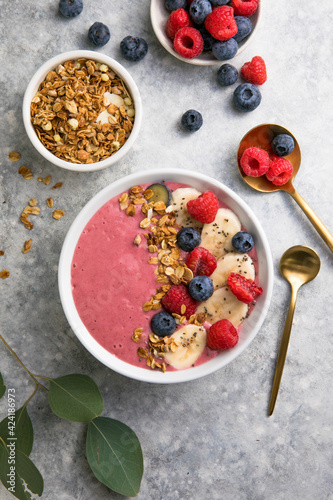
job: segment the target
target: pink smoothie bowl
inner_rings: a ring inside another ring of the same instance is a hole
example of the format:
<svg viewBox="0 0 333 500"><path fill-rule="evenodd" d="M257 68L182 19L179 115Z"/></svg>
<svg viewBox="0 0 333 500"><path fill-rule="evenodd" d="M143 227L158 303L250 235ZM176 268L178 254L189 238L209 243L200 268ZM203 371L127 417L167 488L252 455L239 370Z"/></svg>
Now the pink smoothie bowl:
<svg viewBox="0 0 333 500"><path fill-rule="evenodd" d="M117 61L104 54L88 50L76 50L62 53L50 59L40 66L29 82L24 95L22 110L23 114L23 121L26 132L32 144L35 148L45 159L59 167L68 170L80 172L89 172L101 170L110 167L120 160L129 152L137 138L141 127L142 119L142 103L140 94L137 86L134 80L127 70ZM82 58L89 59L107 66L117 74L122 80L132 99L135 111L135 117L133 127L128 138L122 147L106 159L97 162L84 164L67 161L58 157L45 147L38 137L35 129L31 121L31 103L40 85L44 80L48 73L67 61L80 59Z"/></svg>
<svg viewBox="0 0 333 500"><path fill-rule="evenodd" d="M87 350L102 363L114 371L127 377L144 382L163 384L186 382L203 377L223 368L243 352L252 341L260 330L268 311L272 293L273 283L273 266L271 253L266 236L259 221L253 212L243 200L229 188L218 181L201 173L178 169L160 169L137 173L121 178L105 188L90 200L77 216L69 230L64 241L60 257L58 273L58 281L60 297L63 309L69 323L76 336ZM238 344L234 348L220 352L217 356L202 364L183 370L165 372L134 366L116 357L99 344L91 335L83 323L76 308L72 293L71 270L73 257L79 238L87 223L91 218L103 205L116 196L126 191L133 186L145 183L154 183L163 181L180 183L189 185L202 192L208 190L213 191L217 197L223 200L238 216L244 226L254 237L257 254L259 271L258 276L260 285L263 289L263 293L258 297L256 305L250 315L242 325Z"/></svg>

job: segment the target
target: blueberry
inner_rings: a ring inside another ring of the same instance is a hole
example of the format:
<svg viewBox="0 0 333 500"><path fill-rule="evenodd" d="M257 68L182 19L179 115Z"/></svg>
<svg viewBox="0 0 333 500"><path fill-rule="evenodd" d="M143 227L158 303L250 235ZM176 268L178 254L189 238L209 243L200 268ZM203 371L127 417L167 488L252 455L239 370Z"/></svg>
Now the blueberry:
<svg viewBox="0 0 333 500"><path fill-rule="evenodd" d="M191 296L194 300L200 301L204 301L213 295L214 289L213 282L211 278L205 275L200 275L202 276L197 276L191 279L189 283L188 289Z"/></svg>
<svg viewBox="0 0 333 500"><path fill-rule="evenodd" d="M254 245L254 241L253 236L249 233L245 231L240 231L234 235L232 239L232 245L237 252L242 253L246 253L250 251L253 247Z"/></svg>
<svg viewBox="0 0 333 500"><path fill-rule="evenodd" d="M191 109L191 110L186 111L183 115L181 119L181 123L185 130L189 132L194 132L198 130L199 130L203 123L203 121L201 113L195 110Z"/></svg>
<svg viewBox="0 0 333 500"><path fill-rule="evenodd" d="M177 237L177 243L179 247L183 250L187 252L191 252L194 248L200 245L201 241L201 237L200 232L196 229L192 227L185 227L187 228L183 228L178 232Z"/></svg>
<svg viewBox="0 0 333 500"><path fill-rule="evenodd" d="M122 40L120 44L120 48L122 55L126 60L136 62L142 60L146 55L148 51L148 44L143 38L139 37L131 36L127 36Z"/></svg>
<svg viewBox="0 0 333 500"><path fill-rule="evenodd" d="M203 24L208 14L212 13L212 6L209 0L193 0L193 1L190 6L189 10L189 14L191 19L193 23L200 25Z"/></svg>
<svg viewBox="0 0 333 500"><path fill-rule="evenodd" d="M274 153L278 156L286 156L290 154L291 154L294 149L295 145L293 138L290 135L286 134L278 134L273 140L271 144Z"/></svg>
<svg viewBox="0 0 333 500"><path fill-rule="evenodd" d="M238 71L235 67L230 64L223 64L219 69L217 73L217 79L220 85L224 86L228 86L234 84L236 81L238 77Z"/></svg>
<svg viewBox="0 0 333 500"><path fill-rule="evenodd" d="M210 0L210 2L214 7L217 6L221 6L225 5L229 3L229 0Z"/></svg>
<svg viewBox="0 0 333 500"><path fill-rule="evenodd" d="M152 330L156 335L160 337L164 337L170 335L175 331L176 327L176 322L173 316L166 312L162 311L154 315L151 320L151 326Z"/></svg>
<svg viewBox="0 0 333 500"><path fill-rule="evenodd" d="M231 38L225 41L215 41L212 46L212 51L214 55L217 59L222 61L232 59L236 54L238 50L238 45L237 41L233 38Z"/></svg>
<svg viewBox="0 0 333 500"><path fill-rule="evenodd" d="M239 43L241 41L252 32L252 24L251 20L247 17L241 16L235 16L235 20L237 25L238 30L236 34L233 38Z"/></svg>
<svg viewBox="0 0 333 500"><path fill-rule="evenodd" d="M83 1L81 0L60 0L59 6L59 10L62 15L66 17L75 17L81 13L83 9Z"/></svg>
<svg viewBox="0 0 333 500"><path fill-rule="evenodd" d="M150 202L154 202L163 201L167 207L170 204L171 200L171 192L169 188L165 184L157 183L156 183L151 185L146 189L148 189L152 190L154 194L153 195L148 201Z"/></svg>
<svg viewBox="0 0 333 500"><path fill-rule="evenodd" d="M164 4L166 9L170 11L172 11L176 10L180 8L187 9L187 0L165 0Z"/></svg>
<svg viewBox="0 0 333 500"><path fill-rule="evenodd" d="M254 85L250 83L245 83L238 86L235 90L233 96L233 100L235 107L239 110L244 112L248 112L252 111L258 107L261 101L261 94L259 89Z"/></svg>
<svg viewBox="0 0 333 500"><path fill-rule="evenodd" d="M88 35L89 42L98 47L104 46L109 40L110 38L110 32L108 27L102 23L98 22L96 22L89 28Z"/></svg>
<svg viewBox="0 0 333 500"><path fill-rule="evenodd" d="M204 26L200 26L198 29L202 36L204 44L203 51L205 52L210 51L212 50L212 46L213 44L216 40L208 31Z"/></svg>

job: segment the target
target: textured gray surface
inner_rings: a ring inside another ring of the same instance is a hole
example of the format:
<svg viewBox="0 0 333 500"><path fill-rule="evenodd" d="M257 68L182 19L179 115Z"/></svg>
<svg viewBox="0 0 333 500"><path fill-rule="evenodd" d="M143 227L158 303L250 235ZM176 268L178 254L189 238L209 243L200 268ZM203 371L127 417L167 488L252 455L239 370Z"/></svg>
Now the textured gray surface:
<svg viewBox="0 0 333 500"><path fill-rule="evenodd" d="M246 115L235 112L230 104L233 88L221 88L216 82L217 67L195 67L176 60L160 46L151 29L148 1L85 1L85 9L78 18L66 20L57 13L57 0L12 1L0 1L1 92L0 247L7 253L0 257L0 268L10 270L10 278L0 282L1 332L31 370L40 374L54 377L76 372L91 375L99 386L105 399L105 415L121 420L134 429L142 444L145 460L145 472L138 498L158 500L235 499L239 500L332 499L332 287L332 254L288 194L259 195L243 184L236 170L235 155L239 140L252 126L269 121L288 127L298 139L301 147L303 164L295 182L296 187L329 229L333 232L332 181L332 25L333 21L331 0L307 4L301 0L273 2L264 1L262 23L254 41L234 62L238 68L255 55L264 56L268 69L268 82L262 87L263 101L257 110ZM88 200L103 187L129 173L170 165L206 173L229 186L248 203L261 221L271 246L275 269L274 295L267 317L257 337L244 353L224 369L206 378L176 386L157 386L133 381L110 371L94 359L81 345L71 330L62 311L57 288L57 265L63 239L75 216ZM110 27L111 39L101 51L119 60L130 72L138 84L144 105L144 120L139 139L127 157L113 168L93 174L80 174L63 171L46 162L33 148L24 131L21 116L21 104L26 84L40 64L60 52L90 47L85 34L94 21L103 21ZM121 498L94 480L84 454L85 426L59 420L50 411L45 394L39 392L28 408L36 431L32 456L45 480L45 498L49 500L80 500ZM317 250L322 260L322 269L316 280L300 290L287 362L274 416L267 418L267 408L277 353L290 295L288 284L278 275L279 258L287 248L296 244L306 244ZM16 389L19 404L23 403L34 387L25 373L6 350L0 345L1 370L8 386ZM149 44L149 53L143 61L134 65L121 59L118 42L128 34L143 36ZM205 123L198 133L187 135L180 130L179 121L183 112L190 108L201 110ZM18 221L21 211L33 196L43 208L31 233ZM66 211L66 216L59 221L53 220L44 200L53 194L57 207ZM34 175L33 180L26 181L16 172L22 163L31 168ZM21 253L22 243L32 236L33 248L26 256ZM12 150L22 152L21 162L13 163L7 159ZM53 177L49 187L36 180L39 175ZM64 184L60 190L51 192L51 186L60 181ZM0 499L12 498L0 485ZM0 403L1 416L6 412L5 397Z"/></svg>

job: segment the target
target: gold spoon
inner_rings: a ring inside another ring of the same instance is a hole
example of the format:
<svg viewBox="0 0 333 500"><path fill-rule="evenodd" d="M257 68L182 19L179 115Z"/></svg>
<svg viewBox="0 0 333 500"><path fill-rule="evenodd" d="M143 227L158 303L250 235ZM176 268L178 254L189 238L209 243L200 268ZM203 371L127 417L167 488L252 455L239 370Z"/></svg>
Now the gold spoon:
<svg viewBox="0 0 333 500"><path fill-rule="evenodd" d="M254 189L258 191L268 193L281 190L285 191L291 195L298 204L332 252L333 250L333 236L310 207L295 189L292 182L299 169L301 162L301 155L300 148L296 139L288 130L281 126L273 124L262 124L250 130L243 138L240 143L237 154L237 161L239 170L245 182ZM240 165L240 160L244 150L250 147L258 147L266 150L271 153L271 143L275 135L282 134L288 134L294 139L295 145L293 152L286 157L293 165L293 177L284 185L280 186L276 186L271 182L267 180L266 176L256 177L252 177L245 175Z"/></svg>
<svg viewBox="0 0 333 500"><path fill-rule="evenodd" d="M303 245L298 245L290 248L282 255L280 262L280 272L291 285L291 297L290 304L282 337L281 343L276 366L271 395L268 414L271 416L274 410L276 400L280 385L290 337L297 295L299 288L304 284L314 279L317 275L320 269L321 262L318 254L312 249Z"/></svg>

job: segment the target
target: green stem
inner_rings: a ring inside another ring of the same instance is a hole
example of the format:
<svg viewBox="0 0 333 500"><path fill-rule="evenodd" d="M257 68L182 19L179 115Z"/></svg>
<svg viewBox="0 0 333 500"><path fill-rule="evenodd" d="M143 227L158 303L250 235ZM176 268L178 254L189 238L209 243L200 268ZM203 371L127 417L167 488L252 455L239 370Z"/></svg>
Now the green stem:
<svg viewBox="0 0 333 500"><path fill-rule="evenodd" d="M19 358L14 351L5 340L2 335L0 335L0 339L20 364L23 368L34 381L36 385L41 387L45 390L48 391L48 389L35 378L35 375L30 372ZM37 389L37 386L35 390L35 391L31 397L34 395ZM28 401L31 399L30 397Z"/></svg>
<svg viewBox="0 0 333 500"><path fill-rule="evenodd" d="M23 407L24 409L27 406L30 401L34 396L36 393L38 389L38 385L39 386L36 382L35 387L35 388L33 392L24 404Z"/></svg>

